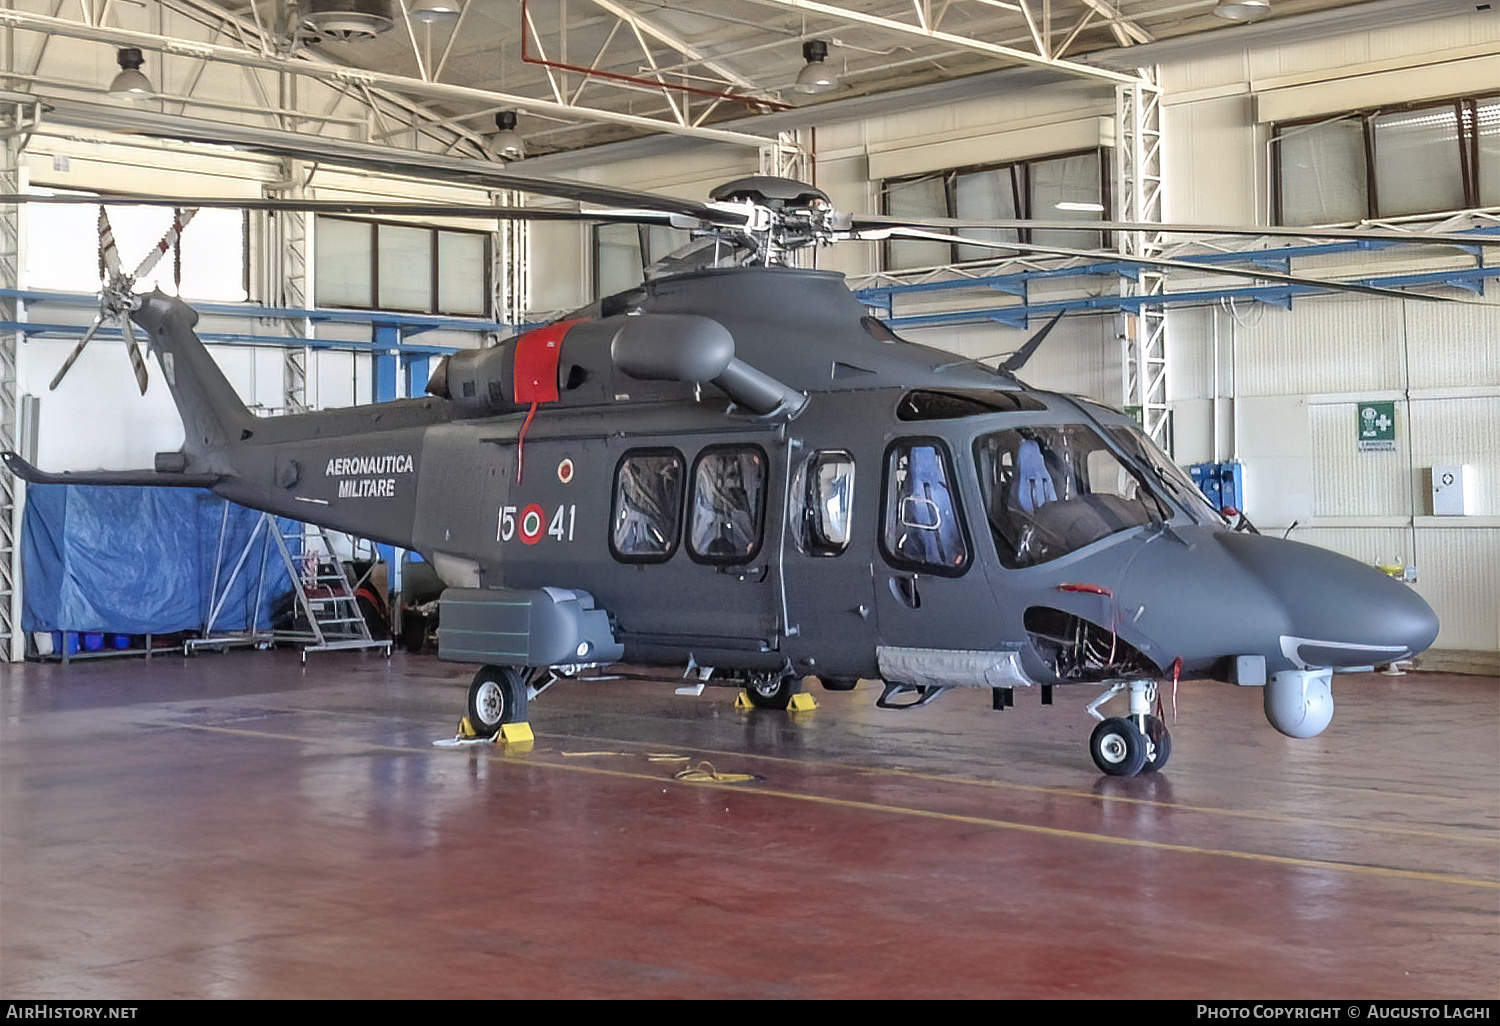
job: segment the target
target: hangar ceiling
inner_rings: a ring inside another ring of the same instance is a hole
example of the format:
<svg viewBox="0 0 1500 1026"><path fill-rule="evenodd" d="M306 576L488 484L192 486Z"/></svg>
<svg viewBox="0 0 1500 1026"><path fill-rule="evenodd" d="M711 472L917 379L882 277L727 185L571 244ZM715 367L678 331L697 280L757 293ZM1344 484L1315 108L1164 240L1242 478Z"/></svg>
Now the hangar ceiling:
<svg viewBox="0 0 1500 1026"><path fill-rule="evenodd" d="M661 132L746 144L828 114L824 105L1027 66L1049 75L1121 82L1174 47L1233 46L1249 34L1303 38L1309 32L1431 16L1438 5L1471 12L1468 0L1272 0L1270 16L1248 25L1215 16L1216 0L704 0L688 5L646 0L448 0L449 16L422 19L437 0L130 0L9 0L0 15L7 34L44 39L40 47L8 43L12 89L58 98L100 98L114 72L113 62L48 64L45 38L57 36L145 50L147 74L164 60L217 63L334 83L380 112L355 140L446 151L458 156L495 157L495 114L515 109L529 155L558 153ZM334 121L300 121L268 113L293 105L264 92L240 112L204 103L193 94L202 73L176 73L145 106L153 110L242 123L248 117L278 121L266 127L335 135ZM806 41L823 41L840 87L814 96L795 89ZM334 29L318 13L332 10Z"/></svg>

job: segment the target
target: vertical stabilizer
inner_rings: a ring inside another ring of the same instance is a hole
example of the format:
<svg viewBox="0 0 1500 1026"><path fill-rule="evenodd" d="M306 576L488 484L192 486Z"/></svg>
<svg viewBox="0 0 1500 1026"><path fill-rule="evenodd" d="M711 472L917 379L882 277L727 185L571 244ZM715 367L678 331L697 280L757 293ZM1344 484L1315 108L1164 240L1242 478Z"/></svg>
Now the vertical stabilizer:
<svg viewBox="0 0 1500 1026"><path fill-rule="evenodd" d="M192 471L230 472L226 450L248 437L255 420L193 329L198 320L197 312L180 300L158 290L146 297L131 318L146 331L185 427L184 449Z"/></svg>

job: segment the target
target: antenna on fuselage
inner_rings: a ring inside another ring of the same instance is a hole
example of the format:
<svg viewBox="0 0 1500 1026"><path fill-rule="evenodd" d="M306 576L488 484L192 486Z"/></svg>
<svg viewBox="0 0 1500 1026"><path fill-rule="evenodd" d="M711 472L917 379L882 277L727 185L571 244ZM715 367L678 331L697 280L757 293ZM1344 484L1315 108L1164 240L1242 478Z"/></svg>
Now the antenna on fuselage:
<svg viewBox="0 0 1500 1026"><path fill-rule="evenodd" d="M998 374L1012 375L1025 364L1063 316L1066 310L1060 310L1035 334L1005 360L995 368Z"/></svg>

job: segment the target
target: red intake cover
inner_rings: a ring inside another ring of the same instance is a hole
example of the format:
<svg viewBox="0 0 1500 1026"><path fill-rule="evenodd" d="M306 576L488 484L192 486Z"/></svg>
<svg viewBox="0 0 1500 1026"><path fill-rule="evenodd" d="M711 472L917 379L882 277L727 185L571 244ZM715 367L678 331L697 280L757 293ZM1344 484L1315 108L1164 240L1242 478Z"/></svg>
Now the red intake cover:
<svg viewBox="0 0 1500 1026"><path fill-rule="evenodd" d="M580 319L555 323L521 335L516 342L513 369L513 400L518 403L556 402L559 398L558 383L558 367L564 336Z"/></svg>

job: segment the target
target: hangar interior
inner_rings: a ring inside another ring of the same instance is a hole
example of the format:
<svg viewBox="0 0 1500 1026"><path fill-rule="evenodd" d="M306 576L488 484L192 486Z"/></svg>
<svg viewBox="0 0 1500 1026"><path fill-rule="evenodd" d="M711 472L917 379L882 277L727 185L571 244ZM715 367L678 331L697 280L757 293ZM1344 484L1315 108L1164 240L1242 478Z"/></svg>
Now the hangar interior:
<svg viewBox="0 0 1500 1026"><path fill-rule="evenodd" d="M819 720L733 721L728 702L630 698L623 684L536 705L537 755L452 755L423 749L463 673L427 657L338 654L299 663L285 652L39 665L24 609L24 481L0 471L6 723L0 986L13 997L506 996L1131 996L1499 996L1495 681L1500 672L1500 276L1494 250L1272 234L1273 229L1368 225L1395 233L1500 231L1500 12L1468 0L947 0L719 0L686 6L634 0L6 0L0 8L0 193L65 196L501 205L572 211L576 202L528 193L507 175L540 175L703 202L720 183L763 173L815 184L840 211L957 219L1052 218L1066 225L970 232L971 243L895 238L797 250L793 263L842 273L863 305L907 339L995 365L1059 311L1067 311L1021 375L1028 384L1125 408L1179 465L1235 465L1243 477L1238 509L1259 528L1395 571L1438 613L1439 638L1407 677L1362 674L1335 732L1314 742L1264 741L1255 762L1208 692L1184 685L1181 704L1211 726L1179 750L1179 780L1101 781L1077 759L1081 716L1021 710L1003 742L969 736L963 707L882 716L828 693ZM198 331L243 402L264 418L421 396L439 358L499 341L633 286L687 234L664 226L339 211L201 209L138 287L179 294L199 311ZM183 424L157 364L138 395L119 333L101 332L54 390L53 379L95 320L102 270L97 206L26 203L5 206L0 249L0 445L49 472L141 468L183 444ZM746 767L763 792L700 791L680 808L645 810L660 746ZM125 267L150 253L174 216L171 205L110 207L110 229ZM1243 266L1463 301L1441 303L1210 274ZM889 970L906 936L948 959L951 981ZM1001 866L1026 897L983 896L951 927L944 918ZM746 966L743 975L669 950L674 931ZM77 758L98 783L58 792L80 732L101 738ZM1208 226L1190 235L1089 228L1097 220ZM104 909L100 936L78 942L53 920ZM253 886L213 893L236 868L273 898L257 919ZM580 773L591 740L631 763ZM674 908L670 873L698 874L697 848L711 864ZM1110 253L1186 261L1169 273L1110 260ZM203 781L243 773L251 794L237 801ZM1463 490L1456 512L1433 497L1454 467ZM1184 960L1153 979L1145 956L1166 949ZM1387 417L1377 444L1362 444L1360 414ZM392 941L407 922L431 965ZM1049 887L1073 892L1047 932ZM1259 703L1249 688L1228 691L1232 712ZM1239 872L1269 873L1229 902ZM1105 960L1069 981L1056 964ZM875 909L860 874L896 906ZM302 859L290 885L274 867Z"/></svg>

